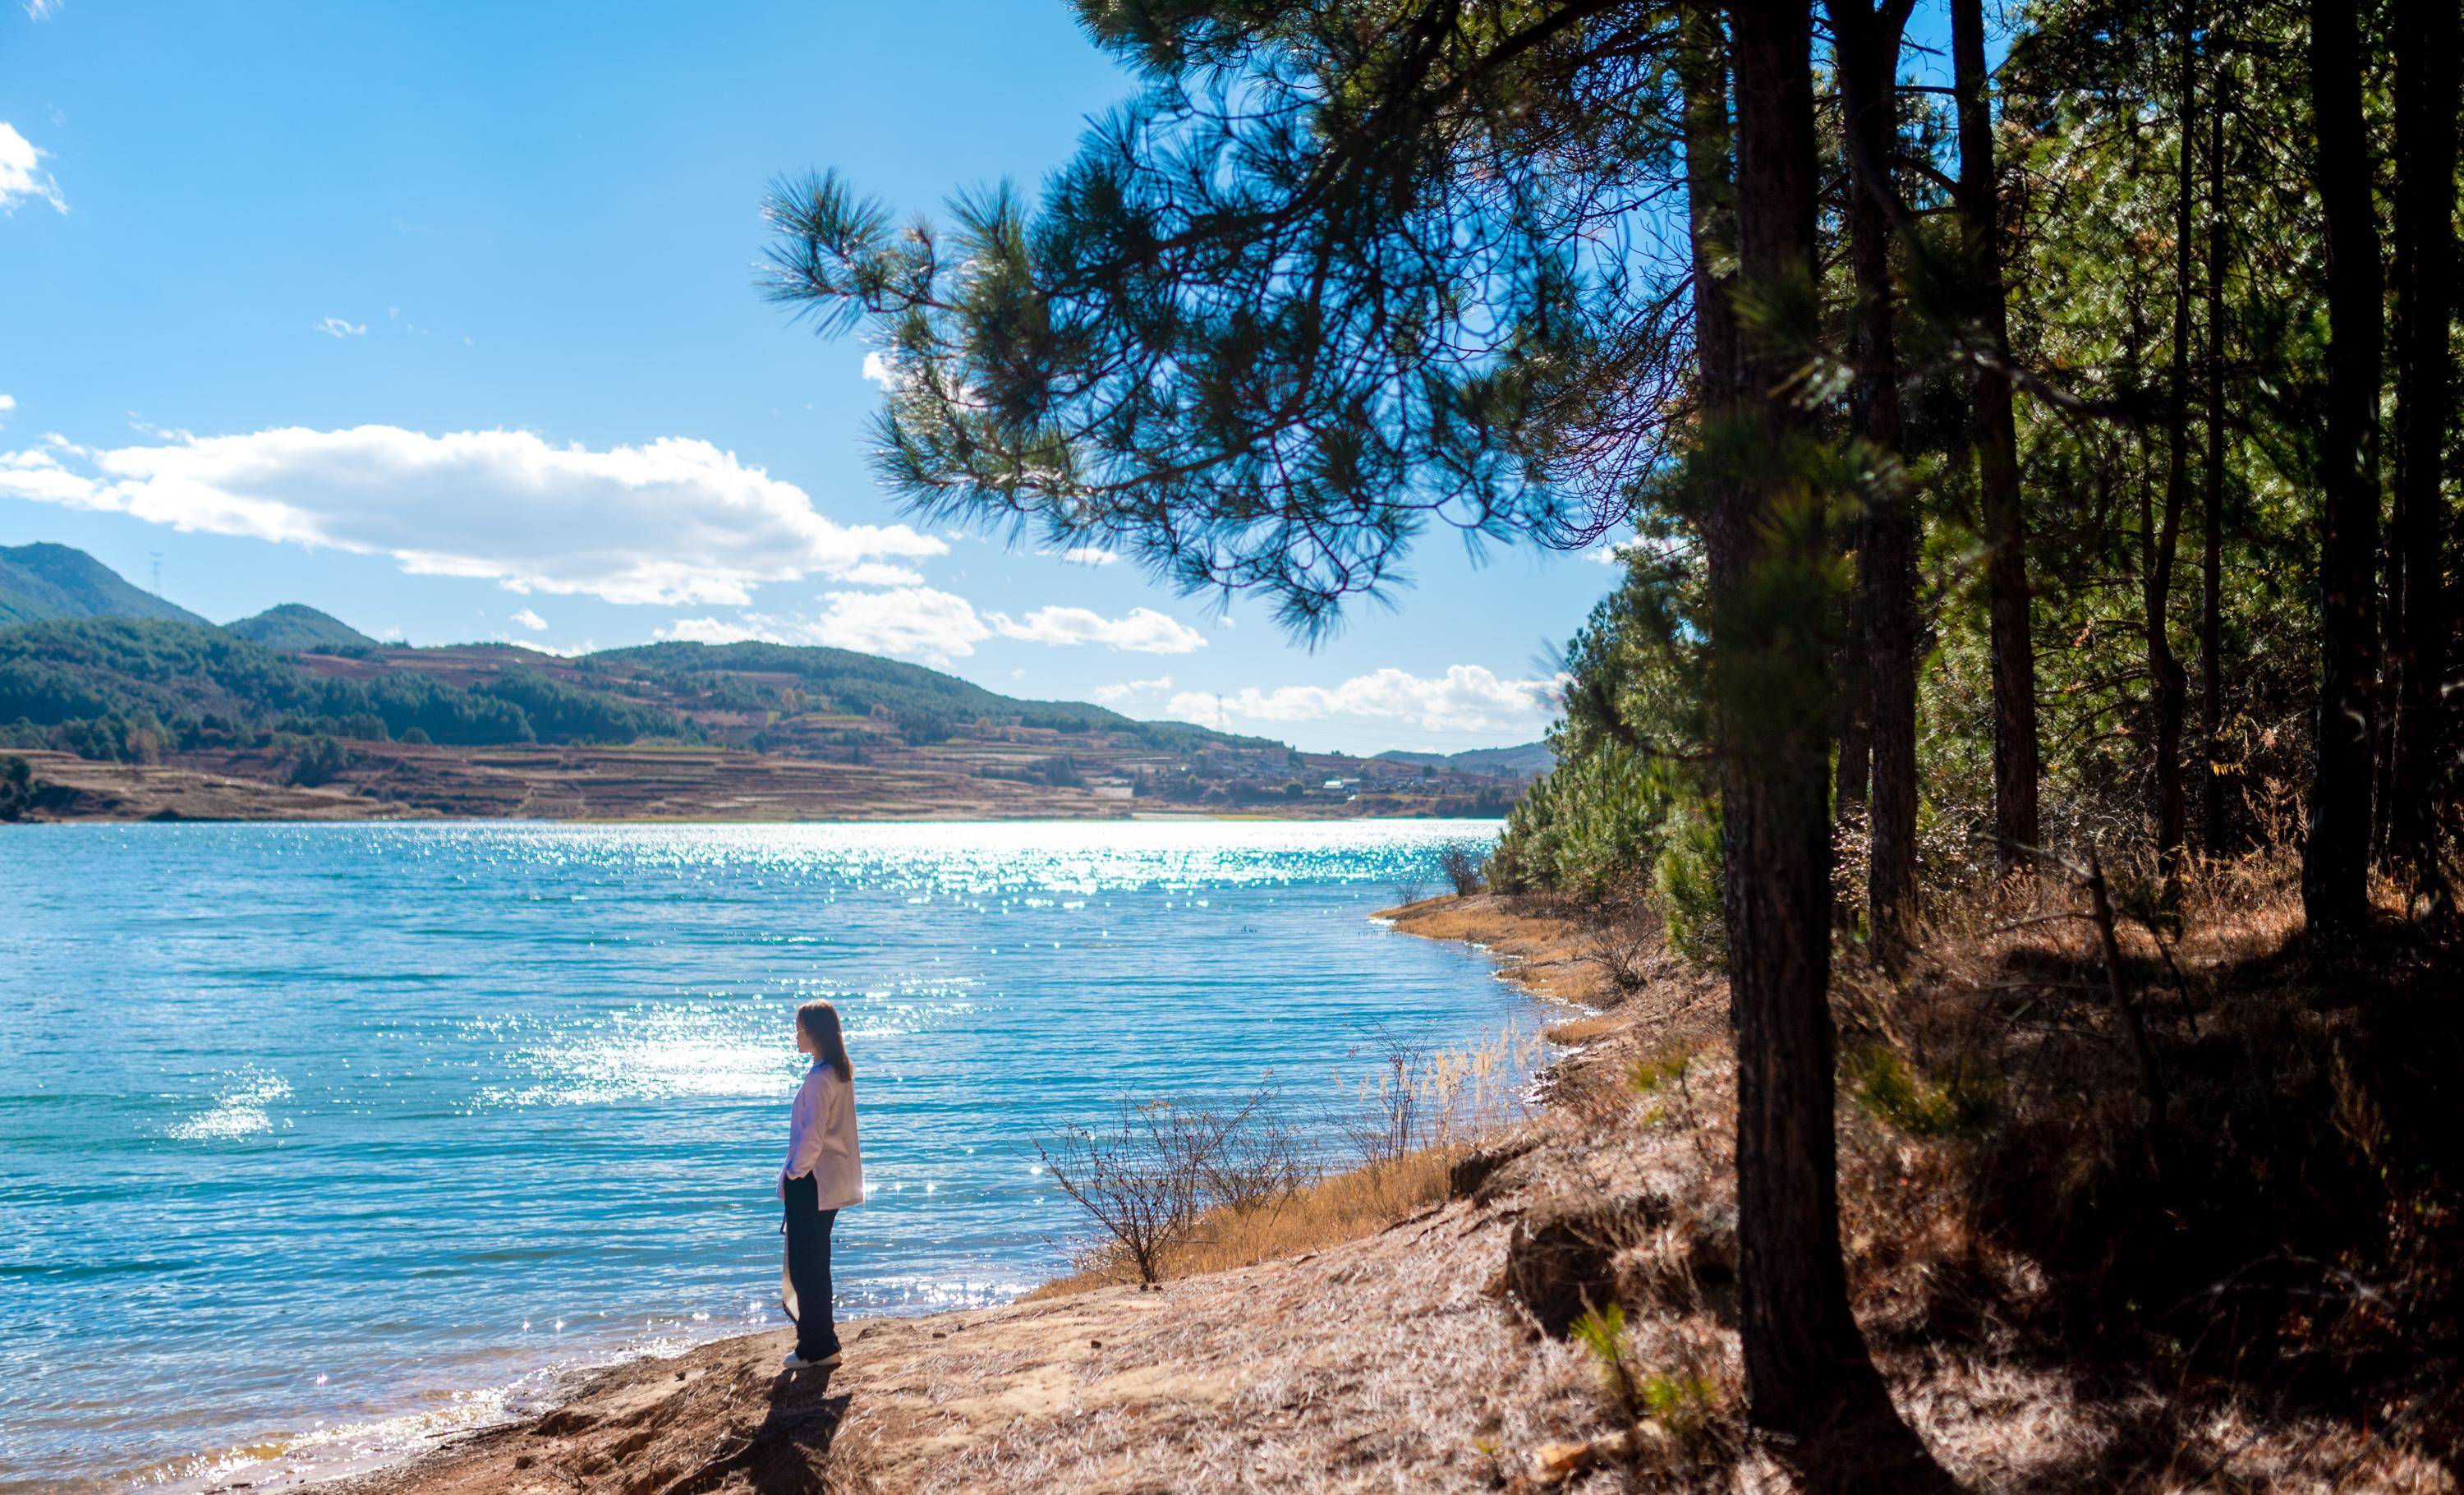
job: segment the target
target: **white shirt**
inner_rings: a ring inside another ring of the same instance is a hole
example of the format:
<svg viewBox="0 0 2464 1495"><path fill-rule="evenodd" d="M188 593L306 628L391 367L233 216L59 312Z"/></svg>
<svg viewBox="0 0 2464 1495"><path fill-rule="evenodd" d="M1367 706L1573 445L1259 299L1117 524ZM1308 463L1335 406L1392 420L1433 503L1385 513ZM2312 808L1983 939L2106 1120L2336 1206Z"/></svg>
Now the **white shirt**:
<svg viewBox="0 0 2464 1495"><path fill-rule="evenodd" d="M792 1107L788 1153L781 1176L781 1192L786 1179L812 1175L817 1181L818 1208L828 1211L864 1203L865 1195L851 1081L842 1081L833 1067L816 1062L803 1080Z"/></svg>

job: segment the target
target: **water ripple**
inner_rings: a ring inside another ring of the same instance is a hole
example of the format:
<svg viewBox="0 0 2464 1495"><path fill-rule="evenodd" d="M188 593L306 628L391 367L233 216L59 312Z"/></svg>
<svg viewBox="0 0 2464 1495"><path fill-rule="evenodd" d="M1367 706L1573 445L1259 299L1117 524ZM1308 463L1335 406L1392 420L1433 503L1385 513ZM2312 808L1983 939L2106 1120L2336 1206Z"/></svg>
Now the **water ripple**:
<svg viewBox="0 0 2464 1495"><path fill-rule="evenodd" d="M872 1198L838 1230L842 1312L907 1312L1003 1301L1055 1270L1079 1224L1035 1162L1034 1141L1098 1115L1123 1092L1222 1098L1277 1075L1306 1114L1331 1116L1397 1034L1453 1044L1529 1020L1527 1001L1474 955L1399 936L1366 918L1426 872L1441 842L1495 833L1494 824L1133 824L861 826L190 825L11 827L0 868L0 967L13 978L0 1019L0 1372L9 1388L0 1489L88 1490L199 1479L275 1447L319 1460L465 1423L554 1368L774 1321L780 1246L772 1184L800 1063L790 1039L794 1007L818 995L840 1004L855 1059Z"/></svg>

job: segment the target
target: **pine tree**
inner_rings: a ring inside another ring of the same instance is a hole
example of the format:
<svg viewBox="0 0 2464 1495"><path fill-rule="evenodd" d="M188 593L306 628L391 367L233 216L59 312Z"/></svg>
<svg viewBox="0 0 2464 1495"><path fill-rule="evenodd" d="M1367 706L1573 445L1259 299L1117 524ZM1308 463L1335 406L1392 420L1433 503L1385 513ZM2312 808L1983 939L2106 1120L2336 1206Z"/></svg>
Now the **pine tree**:
<svg viewBox="0 0 2464 1495"><path fill-rule="evenodd" d="M1957 197L1975 327L1970 441L1981 492L1991 628L1993 708L1992 769L1997 863L2007 871L2029 864L2039 840L2039 752L2026 513L2020 480L2001 239L2001 204L1994 151L1990 77L1986 65L1982 0L1949 0L1959 145Z"/></svg>
<svg viewBox="0 0 2464 1495"><path fill-rule="evenodd" d="M2397 690L2388 817L2392 848L2414 895L2443 909L2451 898L2439 859L2437 811L2453 621L2448 612L2447 533L2450 518L2441 473L2454 398L2450 344L2454 305L2456 176L2458 107L2458 11L2453 0L2416 0L2396 9L2394 339L2397 366L2390 575L2396 579L2389 661Z"/></svg>
<svg viewBox="0 0 2464 1495"><path fill-rule="evenodd" d="M2365 125L2358 14L2354 0L2311 0L2309 43L2310 91L2316 132L2313 178L2324 216L2329 337L2318 570L2321 649L2309 823L2302 879L2305 911L2312 930L2328 935L2347 935L2365 921L2375 756L2373 728L2378 658L2376 576L2379 519L2375 414L2382 375L2382 319L2379 248Z"/></svg>
<svg viewBox="0 0 2464 1495"><path fill-rule="evenodd" d="M1860 649L1857 650L1871 757L1870 823L1868 922L1877 948L1887 956L1895 952L1915 899L1918 812L1916 519L1899 456L1904 443L1890 244L1905 215L1891 166L1899 153L1897 77L1902 39L1914 0L1827 0L1849 165L1848 237L1858 299L1851 335L1851 432L1863 443L1867 495L1859 546Z"/></svg>

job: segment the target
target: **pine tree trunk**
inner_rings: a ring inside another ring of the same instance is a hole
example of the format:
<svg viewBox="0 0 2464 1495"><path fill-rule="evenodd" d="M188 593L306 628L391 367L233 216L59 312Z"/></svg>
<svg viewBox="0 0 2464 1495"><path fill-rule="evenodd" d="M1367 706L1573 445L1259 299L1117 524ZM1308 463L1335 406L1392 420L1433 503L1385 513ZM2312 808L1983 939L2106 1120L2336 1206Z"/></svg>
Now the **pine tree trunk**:
<svg viewBox="0 0 2464 1495"><path fill-rule="evenodd" d="M2449 895L2437 855L2438 770L2448 644L2445 549L2447 508L2440 477L2451 399L2450 322L2453 308L2455 176L2458 112L2457 10L2454 0L2414 0L2396 9L2395 390L2393 546L2404 582L2401 605L2390 632L2398 694L2388 821L2390 852L2413 893L2442 907Z"/></svg>
<svg viewBox="0 0 2464 1495"><path fill-rule="evenodd" d="M2031 864L2039 838L2037 719L2023 498L2019 479L2000 243L1989 76L1985 66L1982 0L1949 0L1960 143L1957 200L1976 312L1975 324L1980 346L1974 380L1970 438L1979 478L1987 566L1994 714L1993 768L1997 863L2004 873Z"/></svg>
<svg viewBox="0 0 2464 1495"><path fill-rule="evenodd" d="M1731 418L1738 393L1739 332L1725 263L1733 258L1735 233L1727 46L1718 6L1690 2L1683 13L1679 69L1684 109L1685 157L1693 296L1696 393L1705 424Z"/></svg>
<svg viewBox="0 0 2464 1495"><path fill-rule="evenodd" d="M1860 673L1871 763L1868 924L1876 950L1889 959L1914 909L1918 806L1916 747L1916 523L1899 467L1903 427L1895 334L1895 297L1889 253L1894 226L1889 205L1897 188L1888 172L1896 143L1896 66L1906 10L1898 0L1832 0L1829 6L1846 128L1851 132L1850 255L1859 300L1851 336L1851 429L1868 444L1875 461L1859 544Z"/></svg>
<svg viewBox="0 0 2464 1495"><path fill-rule="evenodd" d="M2143 533L2143 602L2157 805L2156 851L2167 900L2178 894L2187 821L2181 752L2188 682L2169 637L2169 607L2181 517L2188 496L2189 475L2194 155L2195 48L2187 11L2180 31L2177 102L2179 121L2172 329L2167 397L2168 456L2162 515L2152 533Z"/></svg>
<svg viewBox="0 0 2464 1495"><path fill-rule="evenodd" d="M2202 584L2200 628L2202 715L2201 830L2203 847L2211 858L2229 851L2224 778L2219 772L2224 732L2223 677L2221 651L2223 507L2226 451L2223 360L2225 330L2223 284L2226 261L2224 182L2224 131L2223 67L2220 59L2212 70L2216 89L2211 100L2208 187L2210 225L2206 268L2205 399L2206 455L2204 464Z"/></svg>
<svg viewBox="0 0 2464 1495"><path fill-rule="evenodd" d="M2375 572L2378 539L2375 409L2381 379L2382 337L2378 252L2362 103L2361 62L2355 0L2311 0L2309 55L2316 131L2316 185L2324 217L2330 345L2321 469L2321 535L2318 573L2321 659L2311 804L2302 875L2304 910L2313 932L2327 935L2350 934L2365 922L2374 767L2372 710L2377 662Z"/></svg>
<svg viewBox="0 0 2464 1495"><path fill-rule="evenodd" d="M1863 811L1873 787L1873 721L1868 720L1868 688L1865 682L1865 598L1851 599L1847 639L1838 652L1838 720L1840 724L1838 769L1831 795L1831 806L1841 821ZM1858 567L1863 564L1865 524L1859 523L1851 543L1858 554Z"/></svg>
<svg viewBox="0 0 2464 1495"><path fill-rule="evenodd" d="M1866 660L1870 648L1862 589L1851 596L1842 647L1836 650L1837 739L1834 795L1836 819L1843 822L1865 811L1870 799L1872 769L1872 738ZM1865 562L1866 522L1861 516L1845 538L1861 574Z"/></svg>
<svg viewBox="0 0 2464 1495"><path fill-rule="evenodd" d="M1819 507L1800 476L1811 420L1788 386L1814 329L1763 326L1743 344L1740 416L1757 434L1755 466L1725 484L1704 528L1711 593L1712 702L1720 753L1731 1008L1737 1030L1739 1106L1737 1127L1741 1332L1751 1419L1802 1440L1823 1484L1837 1488L1848 1462L1899 1468L1901 1488L1932 1487L1940 1478L1892 1407L1850 1310L1837 1227L1833 1024L1828 1002L1830 934L1828 624L1836 610ZM1815 163L1808 4L1732 9L1739 285L1771 305L1809 305L1815 275Z"/></svg>
<svg viewBox="0 0 2464 1495"><path fill-rule="evenodd" d="M1729 977L1739 1058L1738 1171L1742 1334L1751 1413L1757 1424L1802 1435L1831 1422L1844 1369L1865 1359L1862 1341L1849 1313L1837 1222L1833 1031L1828 1005L1830 927L1827 855L1827 695L1812 619L1772 615L1820 605L1805 542L1812 508L1774 472L1807 437L1807 415L1783 388L1796 358L1766 329L1744 349L1745 419L1760 428L1761 468L1727 485L1705 537L1712 599L1715 709L1719 714ZM1804 2L1732 9L1740 291L1771 299L1807 293L1814 278L1815 190L1809 11Z"/></svg>

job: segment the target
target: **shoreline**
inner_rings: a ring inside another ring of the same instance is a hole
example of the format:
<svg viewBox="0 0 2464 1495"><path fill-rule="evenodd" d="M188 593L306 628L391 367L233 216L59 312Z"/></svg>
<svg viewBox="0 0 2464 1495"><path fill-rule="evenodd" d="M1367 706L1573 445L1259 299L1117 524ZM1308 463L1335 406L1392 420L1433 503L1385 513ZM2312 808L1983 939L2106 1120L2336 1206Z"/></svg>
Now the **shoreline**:
<svg viewBox="0 0 2464 1495"><path fill-rule="evenodd" d="M549 1427L540 1448L513 1455L520 1468L536 1467L572 1438L605 1419L593 1413L568 1418L576 1407L617 1401L714 1376L737 1380L774 1368L793 1339L790 1328L728 1328L682 1344L674 1337L566 1364L517 1369L507 1380L429 1393L443 1405L386 1414L169 1460L137 1475L143 1487L186 1495L312 1488L354 1495L418 1495L464 1488L451 1467L464 1453L490 1447L524 1428ZM1370 919L1416 937L1466 945L1490 959L1493 978L1523 989L1535 1002L1567 1008L1571 1018L1543 1027L1550 1034L1596 1015L1559 928L1551 920L1507 912L1504 899L1478 898L1491 907L1467 916L1456 896L1442 895L1375 912ZM1142 1301L1133 1287L1115 1286L1050 1292L1075 1275L1066 1267L1005 1305L853 1318L840 1327L852 1357L861 1340L880 1349L980 1328L1001 1315L1061 1307L1103 1320L1121 1297ZM1535 1117L1546 1110L1577 1048L1537 1070L1528 1087ZM1227 1275L1218 1272L1167 1282L1164 1294L1180 1292ZM1171 815L1157 820L1258 819L1300 824L1302 817ZM1239 1271L1271 1270L1271 1260Z"/></svg>
<svg viewBox="0 0 2464 1495"><path fill-rule="evenodd" d="M1339 824L1361 823L1433 824L1495 824L1501 819L1492 815L1441 815L1431 812L1289 814L1205 811L1144 810L1115 814L1017 813L714 819L707 817L615 817L474 815L466 816L432 813L274 816L159 815L126 818L97 815L0 822L1 826L269 825L398 826L461 825L717 827L728 826L1023 824Z"/></svg>
<svg viewBox="0 0 2464 1495"><path fill-rule="evenodd" d="M1502 815L1520 792L1520 783L1505 776L1406 777L1397 768L1351 792L1309 786L1360 773L1361 760L1308 755L1263 777L1255 764L1226 766L1207 777L1181 779L1190 759L1116 742L1016 742L1005 738L886 749L853 758L726 749L533 744L480 749L359 742L339 776L304 784L290 758L275 749L186 752L151 763L91 759L48 747L0 751L27 767L32 781L15 808L19 819L35 822L297 822L517 819L545 821L766 824L817 820L1250 818L1351 820L1372 815L1405 818ZM1036 773L1054 759L1076 765L1059 781Z"/></svg>

